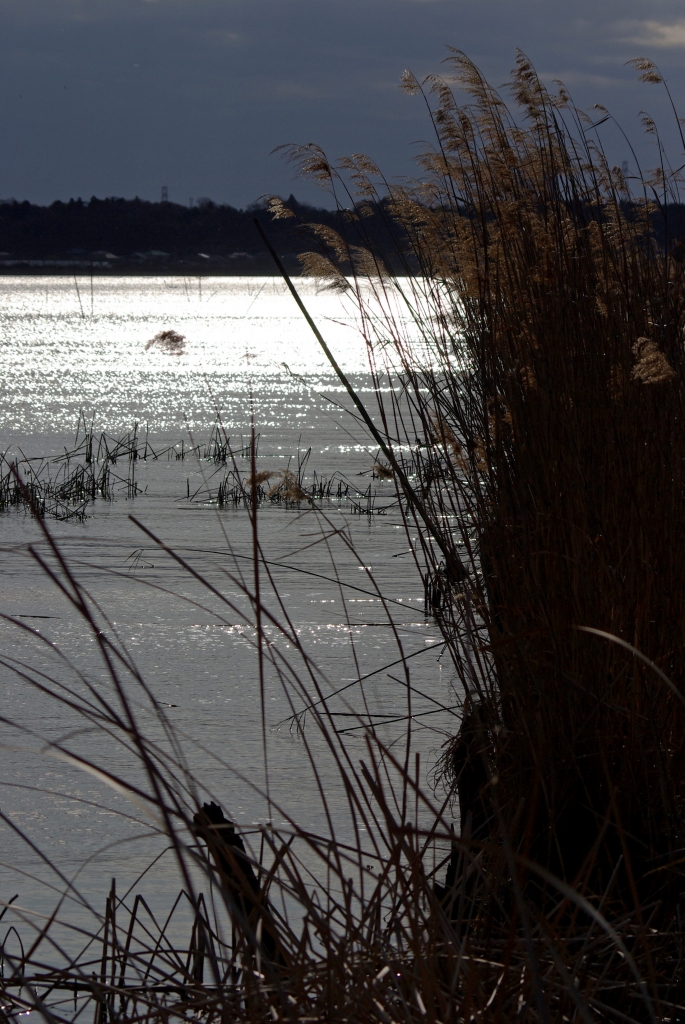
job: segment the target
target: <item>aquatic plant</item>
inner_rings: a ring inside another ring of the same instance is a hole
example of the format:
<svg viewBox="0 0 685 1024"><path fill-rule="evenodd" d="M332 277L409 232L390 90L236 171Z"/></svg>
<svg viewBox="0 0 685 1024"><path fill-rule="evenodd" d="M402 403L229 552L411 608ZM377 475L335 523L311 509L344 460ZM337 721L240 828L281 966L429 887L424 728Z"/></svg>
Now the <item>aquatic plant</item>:
<svg viewBox="0 0 685 1024"><path fill-rule="evenodd" d="M149 439L148 432L141 438L137 423L121 437L114 437L102 431L98 436L81 413L73 446L62 455L52 457L26 456L22 453L0 453L0 511L21 510L35 516L64 520L73 519L80 522L93 513L96 498L111 500L118 494L125 494L128 499L142 492L136 481L136 464L141 461L156 461L164 457L182 462L187 458L224 464L231 460L237 469L237 459L250 459L253 446L258 451L259 435L255 435L254 441L234 448L217 419L206 442L186 445L184 438L176 444L155 448ZM228 479L230 472L218 489L218 505L230 504ZM119 461L127 464L125 476L113 469ZM238 472L236 494L244 495Z"/></svg>
<svg viewBox="0 0 685 1024"><path fill-rule="evenodd" d="M403 78L406 90L424 97L435 129L435 143L421 158L424 176L412 185L388 184L370 159L357 155L333 166L317 146L290 147L287 155L338 199L339 227L308 225L317 248L303 260L305 271L337 281L361 312L388 444L399 467L397 491L423 541L428 603L439 622L466 694L463 728L445 754L441 775L459 790L463 832L479 849L479 863L495 888L519 878L524 903L511 902L507 915L525 932L524 912L556 906L557 921L574 912L551 883L552 874L581 898L643 923L630 941L650 958L649 983L655 985L667 954L644 926L676 928L683 890L685 751L685 549L683 545L685 349L685 275L678 171L670 168L659 142L659 168L628 181L620 168L610 167L594 129L611 115L603 107L594 121L574 107L563 85L551 94L521 53L510 83L513 111L462 52L450 51L446 77ZM394 242L385 249L364 236L365 211L385 214ZM466 885L460 852L456 852L443 898L454 906L449 889ZM643 81L664 85L652 61L633 61ZM658 142L656 124L646 115L642 124ZM524 857L527 866L515 869L512 855Z"/></svg>
<svg viewBox="0 0 685 1024"><path fill-rule="evenodd" d="M152 339L145 344L145 350L148 351L154 347L169 355L180 356L185 354L187 342L186 337L173 329L160 330Z"/></svg>

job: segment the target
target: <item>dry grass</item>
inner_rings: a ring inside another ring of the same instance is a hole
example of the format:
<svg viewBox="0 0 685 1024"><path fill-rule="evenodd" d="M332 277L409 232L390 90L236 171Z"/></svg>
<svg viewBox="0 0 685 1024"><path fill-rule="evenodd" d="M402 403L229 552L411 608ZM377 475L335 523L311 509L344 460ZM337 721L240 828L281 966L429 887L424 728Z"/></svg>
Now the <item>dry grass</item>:
<svg viewBox="0 0 685 1024"><path fill-rule="evenodd" d="M564 88L550 95L522 55L511 77L511 109L462 53L451 52L448 78L404 79L408 91L425 95L436 131L436 144L423 154L424 177L412 186L389 186L373 163L357 155L334 168L314 146L291 149L291 157L340 198L340 232L312 227L319 247L304 269L345 281L362 313L380 397L393 382L395 395L385 400L384 427L412 453L400 456L431 522L443 525L441 540L471 569L468 581L455 578L424 529L428 599L441 625L467 696L463 731L444 756L443 772L460 789L463 833L480 843L479 863L494 885L511 886L517 873L523 903L510 903L505 918L543 910L562 926L559 951L578 923L550 884L550 873L623 923L632 917L631 948L645 952L645 978L659 1016L659 979L669 977L682 999L681 954L648 930L679 932L685 840L685 534L682 527L685 490L685 275L677 211L679 177L664 161L630 188L620 169L609 167L588 118L574 108ZM364 235L364 205L386 215L396 244L385 252L369 246ZM655 66L643 58L634 63L645 82L663 84ZM463 870L455 856L449 881L463 886ZM452 89L454 82L468 100L460 106ZM513 856L523 857L527 867L514 869Z"/></svg>

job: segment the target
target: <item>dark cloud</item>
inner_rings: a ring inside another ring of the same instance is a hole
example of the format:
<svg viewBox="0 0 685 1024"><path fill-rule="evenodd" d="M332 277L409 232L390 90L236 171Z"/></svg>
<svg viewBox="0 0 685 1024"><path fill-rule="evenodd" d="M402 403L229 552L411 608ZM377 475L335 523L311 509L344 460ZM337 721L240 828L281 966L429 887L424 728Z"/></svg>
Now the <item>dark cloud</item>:
<svg viewBox="0 0 685 1024"><path fill-rule="evenodd" d="M51 0L0 0L0 195L42 201L90 194L156 197L163 183L178 202L204 195L243 206L269 190L315 197L270 150L282 142L316 140L334 155L355 151L369 152L390 176L411 172L415 143L430 134L421 101L404 96L396 87L402 70L408 66L419 76L438 69L448 44L465 50L496 85L504 81L513 62L517 45L527 52L545 79L563 78L581 107L600 101L612 110L635 141L641 157L651 158L638 126L638 112L645 106L664 123L668 145L677 146L665 99L659 88L635 85L633 73L623 65L630 57L647 52L661 65L678 97L684 84L685 18L682 3L663 0L578 0L573 4L547 0ZM628 159L628 148L615 128L604 128L613 159Z"/></svg>

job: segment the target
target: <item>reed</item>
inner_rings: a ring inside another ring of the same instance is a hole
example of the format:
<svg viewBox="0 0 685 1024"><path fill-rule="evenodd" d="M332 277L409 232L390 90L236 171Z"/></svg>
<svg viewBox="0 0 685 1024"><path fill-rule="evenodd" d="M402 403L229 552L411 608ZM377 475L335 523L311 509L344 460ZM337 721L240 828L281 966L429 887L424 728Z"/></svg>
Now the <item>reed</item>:
<svg viewBox="0 0 685 1024"><path fill-rule="evenodd" d="M6 907L7 929L1 950L0 994L8 1017L29 1010L60 1024L87 1016L99 1022L187 1020L189 1016L209 1021L341 1021L536 1021L616 1019L662 1021L677 1012L680 929L655 923L654 906L645 921L625 907L617 922L609 898L596 904L511 847L504 829L496 841L474 841L467 828L455 838L450 803L425 788L420 762L411 757L413 666L395 629L396 652L382 671L400 671L407 726L404 748L384 743L373 717L349 704L342 721L330 701L331 686L304 645L282 602L256 604L256 589L238 565L227 570L225 588L203 578L190 553L174 551L140 523L148 545L216 600L215 621L232 622L236 615L253 625L251 644L262 650L261 689L267 672L281 682L325 806L326 786L319 774L321 741L330 754L348 794L346 840L337 834L343 823L334 820L319 834L303 827L271 798L271 813L285 824L253 826L241 833L221 812L202 777L190 771L186 749L191 740L179 737L110 623L79 582L46 528L44 553L32 549L83 620L103 667L91 675L74 666L74 684L3 657L3 665L43 696L67 705L79 725L62 738L43 736L35 723L13 723L24 745L39 741L46 751L130 797L136 818L167 841L167 856L175 858L183 888L161 924L144 898L144 880L139 881L135 898L112 885L100 913L74 881L54 876L64 892L54 916L37 919L12 900ZM76 929L60 919L60 906L72 900L90 911L92 925ZM213 775L220 766L227 791L242 767L200 746ZM525 872L543 881L557 898L543 907L525 888ZM341 550L331 558L331 580L346 594L365 589L343 581L335 569L347 539L337 530ZM104 738L94 759L81 749L80 734L95 730ZM260 618L290 645L287 657L260 633ZM367 735L363 750L346 741L350 720ZM324 550L330 550L333 524L314 508L307 514L321 517ZM661 953L669 958L668 970L653 971L650 956ZM111 770L113 744L125 754L122 771ZM67 955L63 932L68 927L81 948ZM267 578L271 567L257 542L259 572ZM256 802L267 796L262 784L251 782ZM185 920L185 941L173 925L179 913ZM393 604L382 602L389 626L394 624ZM372 576L367 574L365 591L380 596Z"/></svg>
<svg viewBox="0 0 685 1024"><path fill-rule="evenodd" d="M96 499L112 500L117 494L125 493L127 498L135 498L141 491L136 481L136 464L140 461L155 461L166 456L167 460L183 461L188 458L224 465L229 461L251 458L252 442L233 448L229 439L223 435L219 420L213 426L207 441L186 446L185 441L156 448L150 443L147 431L144 438L140 436L137 424L119 438L102 432L98 435L80 414L73 447L57 457L26 456L22 454L0 453L0 511L21 510L43 518L83 522L92 512ZM219 505L238 504L229 482L231 472L219 486L217 499ZM235 486L235 495L244 494L237 474ZM125 476L113 467L122 462L126 465ZM254 448L258 451L259 435L255 435Z"/></svg>
<svg viewBox="0 0 685 1024"><path fill-rule="evenodd" d="M669 166L654 123L646 114L642 125L658 144L659 167L629 181L608 163L594 129L611 115L602 107L594 121L575 108L564 86L551 95L522 54L511 77L509 107L464 54L451 50L446 77L404 78L406 91L424 96L436 137L422 157L423 176L412 185L389 184L369 158L356 156L333 166L316 146L290 147L287 155L338 199L339 229L309 224L317 248L303 258L305 271L337 281L362 315L386 435L414 493L406 512L422 539L428 604L439 621L464 691L463 725L443 757L442 778L457 789L461 805L462 835L478 846L481 866L496 887L511 888L516 873L522 891L503 913L510 917L557 905L558 921L570 912L550 878L617 916L635 915L634 944L646 950L652 983L673 959L645 927L678 931L683 890L685 747L684 689L685 557L682 524L685 453L685 285L678 171ZM455 852L442 897L450 907L465 879L461 852ZM385 216L392 242L383 248L364 234L366 213ZM644 82L667 88L651 60L632 61ZM468 579L454 572L445 550L468 567ZM284 217L289 211L274 197L271 212ZM439 537L427 535L425 521L437 524Z"/></svg>

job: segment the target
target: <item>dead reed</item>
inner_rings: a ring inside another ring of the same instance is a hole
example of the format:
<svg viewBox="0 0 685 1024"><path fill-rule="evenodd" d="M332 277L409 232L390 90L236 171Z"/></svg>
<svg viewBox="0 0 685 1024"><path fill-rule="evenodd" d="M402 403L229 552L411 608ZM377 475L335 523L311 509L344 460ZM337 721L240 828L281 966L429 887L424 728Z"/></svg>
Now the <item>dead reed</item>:
<svg viewBox="0 0 685 1024"><path fill-rule="evenodd" d="M331 752L347 794L351 827L341 839L336 821L319 834L303 828L272 800L272 813L286 824L254 826L241 835L212 800L201 778L190 772L185 747L123 644L69 567L46 528L42 562L83 619L106 673L85 674L74 665L74 685L3 657L3 667L18 673L24 685L67 705L81 726L62 738L41 737L33 723L13 723L26 745L39 740L51 754L128 796L138 820L165 839L183 882L180 894L161 923L139 890L135 898L119 894L113 881L101 914L92 909L92 928L79 928L80 949L66 958L60 914L38 919L12 900L6 906L7 931L1 945L0 993L6 1017L35 1011L52 1024L92 1017L96 1021L234 1021L381 1022L455 1021L662 1020L677 1012L677 963L653 973L650 956L680 954L680 930L654 926L654 907L646 921L625 909L616 923L607 899L597 905L507 845L505 832L499 841L473 841L468 824L461 837L453 837L450 806L424 788L420 763L410 757L412 667L397 636L395 658L381 671L400 671L407 712L407 748L386 745L363 712L345 712L367 733L364 749L350 748L329 700L331 689L279 600L262 604L259 614L290 646L287 658L260 633L254 584L239 568L227 571L225 589L201 577L191 556L172 550L140 523L147 544L204 588L217 603L216 620L229 622L252 606L252 645L261 651L260 688L268 671L279 679L298 723L306 712L309 724L299 734L325 803L312 729ZM79 736L85 729L103 736L102 750L121 747L126 769L113 774L110 759L84 756ZM553 907L529 900L525 874L547 885ZM202 747L206 763L223 767L227 788L242 768ZM89 905L76 880L63 880L65 898ZM360 588L338 578L333 556L330 581L357 594ZM180 941L173 920L185 910L186 938ZM258 570L267 580L270 569L258 542ZM329 548L331 524L322 513L323 544ZM252 781L255 799L264 800L263 786ZM365 581L368 592L379 594L371 575ZM392 625L392 604L384 605Z"/></svg>
<svg viewBox="0 0 685 1024"><path fill-rule="evenodd" d="M21 510L36 516L62 520L82 521L92 513L93 505L98 498L110 501L120 493L132 499L142 491L136 481L136 463L165 458L181 462L190 457L220 465L251 457L252 442L233 448L229 438L225 437L217 419L206 442L187 446L184 439L179 443L156 448L150 443L147 430L144 437L139 436L138 424L119 438L103 432L97 435L81 414L73 447L57 457L28 457L22 454L0 453L0 511ZM220 506L231 503L230 486L226 480L219 486L218 501ZM122 462L126 468L125 475L115 467ZM258 450L259 435L255 435L254 446ZM242 494L242 485L238 482L236 490Z"/></svg>
<svg viewBox="0 0 685 1024"><path fill-rule="evenodd" d="M460 51L450 51L447 77L431 76L422 84L406 74L406 91L423 95L435 130L435 144L422 155L423 177L411 186L389 185L372 161L357 155L334 167L316 146L290 147L290 157L338 198L340 230L309 224L318 248L304 259L305 271L335 279L361 310L386 433L414 493L407 513L423 540L428 602L438 619L466 694L462 729L443 757L444 776L460 793L463 838L476 844L480 869L496 891L509 890L509 906L491 910L488 926L501 913L524 940L528 913L559 925L557 952L572 939L581 898L629 926L630 947L645 952L644 982L654 998L649 1014L662 1017L660 979L669 977L680 1002L685 991L679 941L685 841L685 536L682 525L685 490L685 275L678 177L658 144L660 166L630 182L607 162L591 119L574 107L563 85L552 95L520 54L510 82L511 108ZM385 217L394 242L382 251L364 235L365 212ZM455 852L442 898L454 908L454 891L469 889L460 852ZM633 62L643 81L665 87L656 66L643 57ZM602 997L601 1013L636 1014L621 997ZM468 566L468 579L455 575L445 550ZM463 934L467 943L482 937L476 918ZM645 115L644 128L658 143L657 126ZM437 524L439 538L426 533L424 522Z"/></svg>
<svg viewBox="0 0 685 1024"><path fill-rule="evenodd" d="M176 331L171 329L167 329L159 332L151 339L146 343L145 351L155 348L169 355L178 356L184 355L186 350L187 340L185 336Z"/></svg>

